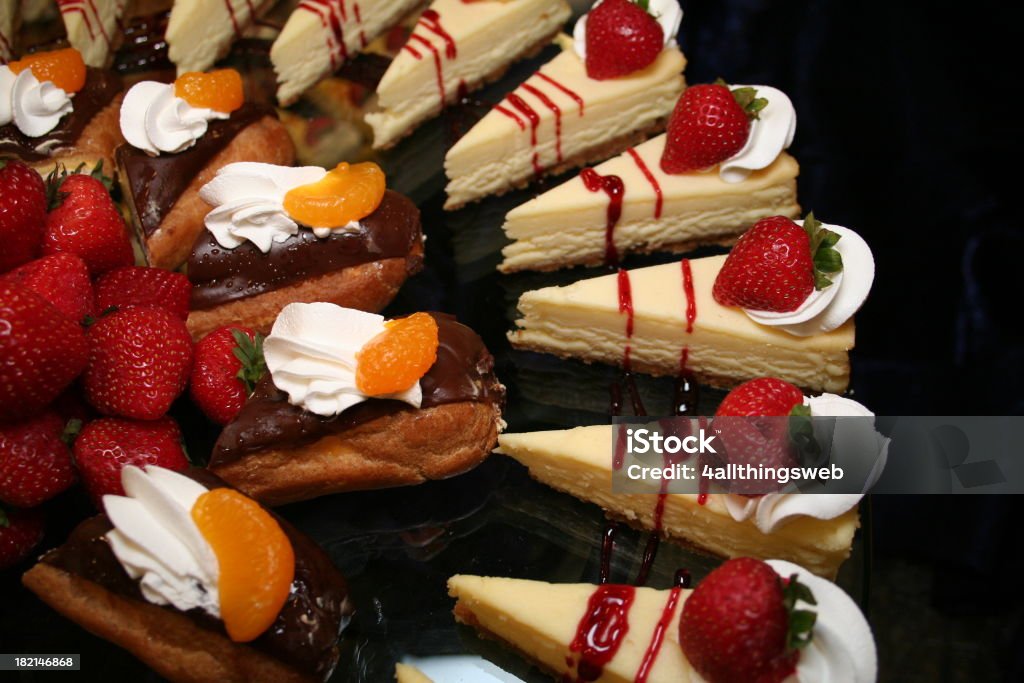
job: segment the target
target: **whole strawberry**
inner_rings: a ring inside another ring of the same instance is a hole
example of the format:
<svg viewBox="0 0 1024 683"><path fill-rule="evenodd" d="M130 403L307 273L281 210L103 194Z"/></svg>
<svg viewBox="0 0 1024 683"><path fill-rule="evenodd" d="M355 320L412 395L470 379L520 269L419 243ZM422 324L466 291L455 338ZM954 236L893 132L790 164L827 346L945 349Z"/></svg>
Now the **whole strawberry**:
<svg viewBox="0 0 1024 683"><path fill-rule="evenodd" d="M154 306L137 306L114 312L99 319L89 330L89 362L83 377L83 386L88 402L103 414L150 420L163 416L177 396L184 390L192 365L192 341L183 320L166 309Z"/></svg>
<svg viewBox="0 0 1024 683"><path fill-rule="evenodd" d="M585 42L586 54L585 64L588 76L596 80L603 80L621 77L642 69L654 62L664 46L665 38L663 29L653 16L646 11L646 2L636 3L626 0L605 0L588 13L586 20Z"/></svg>
<svg viewBox="0 0 1024 683"><path fill-rule="evenodd" d="M68 488L77 481L70 450L62 438L65 431L65 421L52 410L24 422L13 424L0 424L0 502L19 507L33 507L47 501Z"/></svg>
<svg viewBox="0 0 1024 683"><path fill-rule="evenodd" d="M199 407L212 421L223 425L234 419L253 390L256 383L266 371L262 348L263 337L246 328L235 328L225 326L217 329L202 339L195 347L195 356L190 388L190 395Z"/></svg>
<svg viewBox="0 0 1024 683"><path fill-rule="evenodd" d="M730 559L706 576L684 603L679 626L679 642L688 661L708 683L777 683L794 673L800 649L809 642L814 620L814 613L793 609L797 599L815 604L808 588L791 579L784 585L782 580L768 564L752 558Z"/></svg>
<svg viewBox="0 0 1024 683"><path fill-rule="evenodd" d="M43 248L43 254L62 252L74 253L84 259L94 277L114 268L134 264L134 254L128 232L123 219L102 182L89 175L74 173L51 178L51 210L47 217Z"/></svg>
<svg viewBox="0 0 1024 683"><path fill-rule="evenodd" d="M46 218L46 194L44 182L37 172L20 161L12 160L0 160L0 245L0 274L36 257L40 252Z"/></svg>
<svg viewBox="0 0 1024 683"><path fill-rule="evenodd" d="M767 103L766 99L756 97L754 88L742 88L732 91L723 83L693 85L684 91L671 114L667 128L667 138L660 164L665 173L678 174L708 169L735 155L744 147L750 135L751 121Z"/></svg>
<svg viewBox="0 0 1024 683"><path fill-rule="evenodd" d="M11 421L31 416L52 402L84 369L88 359L88 346L82 328L34 293L4 284L0 284L0 384L0 421Z"/></svg>
<svg viewBox="0 0 1024 683"><path fill-rule="evenodd" d="M127 465L139 466L156 465L177 471L185 470L189 464L181 444L181 432L172 418L165 417L157 420L139 421L116 418L102 418L87 424L74 442L73 453L81 478L97 507L101 507L101 497L106 494L124 495L121 483L121 470Z"/></svg>
<svg viewBox="0 0 1024 683"><path fill-rule="evenodd" d="M191 294L191 283L184 274L158 268L128 266L109 271L98 278L95 284L96 304L96 312L103 312L111 307L124 308L141 305L150 305L163 307L174 313L183 320L188 318Z"/></svg>
<svg viewBox="0 0 1024 683"><path fill-rule="evenodd" d="M0 509L0 570L6 569L15 565L29 556L32 550L41 542L44 532L44 516L39 510L6 510Z"/></svg>
<svg viewBox="0 0 1024 683"><path fill-rule="evenodd" d="M45 256L24 264L1 277L0 282L30 290L49 302L71 320L80 323L93 312L93 289L88 268L83 260L73 253L58 253Z"/></svg>
<svg viewBox="0 0 1024 683"><path fill-rule="evenodd" d="M723 399L716 412L716 416L754 417L759 416L789 416L794 407L803 405L804 396L801 390L792 384L778 378L766 377L748 381L736 387Z"/></svg>

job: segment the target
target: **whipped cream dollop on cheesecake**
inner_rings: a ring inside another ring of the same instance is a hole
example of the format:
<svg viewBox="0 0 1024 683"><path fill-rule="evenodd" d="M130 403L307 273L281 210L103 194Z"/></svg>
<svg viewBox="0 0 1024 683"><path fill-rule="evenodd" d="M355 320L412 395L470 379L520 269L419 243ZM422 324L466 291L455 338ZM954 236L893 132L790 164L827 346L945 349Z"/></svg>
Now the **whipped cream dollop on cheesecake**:
<svg viewBox="0 0 1024 683"><path fill-rule="evenodd" d="M788 96L782 91L772 87L761 85L750 86L730 85L731 89L746 88L755 88L757 97L765 99L767 103L750 122L750 131L746 143L740 151L719 164L719 177L725 182L738 183L747 179L753 171L766 168L774 162L784 150L789 148L793 141L796 130L796 114L794 106Z"/></svg>
<svg viewBox="0 0 1024 683"><path fill-rule="evenodd" d="M219 567L216 555L192 518L191 511L196 502L208 489L190 478L165 468L149 466L144 469L128 465L122 471L122 482L126 496L104 495L103 505L114 528L105 536L115 556L130 577L139 581L140 592L147 601L160 605L171 605L182 611L201 609L215 618L220 618L219 582Z"/></svg>
<svg viewBox="0 0 1024 683"><path fill-rule="evenodd" d="M665 47L676 45L676 39L683 16L683 11L677 0L650 0L647 10L655 19L662 28ZM586 59L586 26L588 14L585 14L579 18L574 26L573 35L573 49L581 59ZM592 9L601 4L601 0L593 4Z"/></svg>
<svg viewBox="0 0 1024 683"><path fill-rule="evenodd" d="M784 580L796 574L796 579L809 588L815 599L815 606L799 600L796 604L797 609L814 611L817 615L809 644L801 650L795 674L786 680L809 681L824 683L873 683L877 676L877 651L870 627L857 605L843 590L830 581L817 576L796 564L782 560L766 560L767 564Z"/></svg>
<svg viewBox="0 0 1024 683"><path fill-rule="evenodd" d="M385 395L371 396L360 390L356 383L357 356L366 344L386 330L385 318L379 315L341 307L333 304L319 303L291 303L282 310L263 346L266 361L274 385L288 395L289 402L321 416L332 416L371 398L394 399L419 408L422 401L422 389L419 380L404 391Z"/></svg>
<svg viewBox="0 0 1024 683"><path fill-rule="evenodd" d="M814 290L796 310L788 312L765 311L742 308L746 315L759 324L776 327L796 336L811 336L829 332L840 327L860 309L871 290L875 273L875 264L871 250L866 241L853 230L842 226L822 223L823 227L841 236L834 248L842 258L842 269L831 277L832 284L820 290ZM797 224L802 226L804 221L798 219Z"/></svg>
<svg viewBox="0 0 1024 683"><path fill-rule="evenodd" d="M31 137L39 137L53 130L64 116L73 110L72 96L51 81L40 81L33 73L31 68L26 68L16 74L9 66L4 65L0 67L0 126L7 125L13 122L24 135Z"/></svg>
<svg viewBox="0 0 1024 683"><path fill-rule="evenodd" d="M175 83L168 84L151 81L142 81L131 87L125 95L120 112L120 128L128 143L153 155L164 153L178 153L191 147L207 132L209 121L229 119L230 114L205 107L196 107L177 95Z"/></svg>

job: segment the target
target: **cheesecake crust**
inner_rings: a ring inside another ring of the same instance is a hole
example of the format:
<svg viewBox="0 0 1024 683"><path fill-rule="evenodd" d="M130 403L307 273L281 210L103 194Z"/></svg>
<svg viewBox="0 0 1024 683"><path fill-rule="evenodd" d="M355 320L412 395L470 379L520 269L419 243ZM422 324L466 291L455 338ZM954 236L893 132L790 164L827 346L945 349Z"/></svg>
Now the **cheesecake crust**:
<svg viewBox="0 0 1024 683"><path fill-rule="evenodd" d="M278 505L338 492L413 485L460 474L480 464L491 452L503 427L499 407L489 402L461 401L421 409L400 411L382 416L303 446L266 449L249 454L229 463L211 468L213 472L236 488L265 504Z"/></svg>
<svg viewBox="0 0 1024 683"><path fill-rule="evenodd" d="M335 272L315 277L261 294L226 303L209 309L193 310L188 316L187 327L196 342L217 328L226 325L237 325L251 328L263 334L268 334L280 310L289 303L302 302L326 302L370 312L378 312L392 300L406 279L422 269L423 253L423 242L417 242L406 258L388 258L347 267Z"/></svg>
<svg viewBox="0 0 1024 683"><path fill-rule="evenodd" d="M176 683L207 683L211 681L243 682L257 680L272 683L297 683L313 680L279 661L243 644L235 643L219 633L198 626L186 616L137 599L123 597L93 582L48 564L39 563L23 576L22 583L53 609L92 633L127 650L162 676Z"/></svg>

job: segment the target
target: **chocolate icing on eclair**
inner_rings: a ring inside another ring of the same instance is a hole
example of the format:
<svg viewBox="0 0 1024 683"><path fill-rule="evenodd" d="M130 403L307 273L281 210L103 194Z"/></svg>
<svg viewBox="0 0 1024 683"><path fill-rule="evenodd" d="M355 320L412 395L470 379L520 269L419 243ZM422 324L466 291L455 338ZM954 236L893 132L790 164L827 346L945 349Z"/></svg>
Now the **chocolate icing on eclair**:
<svg viewBox="0 0 1024 683"><path fill-rule="evenodd" d="M362 229L356 232L335 231L326 238L316 238L311 229L303 228L283 242L273 244L270 252L264 253L249 240L231 250L221 246L210 231L203 230L195 243L187 268L189 278L193 284L191 306L192 310L203 310L232 301L264 293L312 277L329 273L347 267L393 257L405 258L422 238L419 211L413 202L401 194L387 190L378 208L360 221Z"/></svg>
<svg viewBox="0 0 1024 683"><path fill-rule="evenodd" d="M13 122L0 127L0 157L15 157L31 162L44 160L75 146L87 124L123 90L120 76L107 70L88 68L84 85L71 99L73 110L61 118L54 130L39 137L31 137L22 133Z"/></svg>
<svg viewBox="0 0 1024 683"><path fill-rule="evenodd" d="M236 418L224 428L213 450L210 467L222 466L254 452L269 448L299 446L383 416L417 409L401 401L386 399L368 399L333 417L323 417L288 402L288 397L273 384L271 376L267 375L261 381ZM494 360L477 334L447 314L431 313L438 325L439 346L435 363L420 380L423 408L464 401L474 401L503 405L505 391L493 372Z"/></svg>
<svg viewBox="0 0 1024 683"><path fill-rule="evenodd" d="M248 645L276 658L303 673L325 681L339 661L338 636L351 617L352 609L345 580L322 549L305 535L275 515L276 519L291 543L295 558L295 572L289 597L270 628ZM137 581L129 577L103 537L113 527L105 514L100 514L81 523L72 533L67 542L41 558L43 562L95 583L116 594L144 601ZM198 608L183 613L203 628L225 635L224 624ZM227 485L210 472L196 468L183 473L210 489ZM169 605L162 609L179 611Z"/></svg>
<svg viewBox="0 0 1024 683"><path fill-rule="evenodd" d="M277 117L274 108L247 102L227 119L210 121L206 133L200 137L192 147L177 153L151 156L144 151L127 144L118 147L115 157L118 167L127 180L135 213L146 237L158 230L164 218L199 172L245 128L266 116Z"/></svg>

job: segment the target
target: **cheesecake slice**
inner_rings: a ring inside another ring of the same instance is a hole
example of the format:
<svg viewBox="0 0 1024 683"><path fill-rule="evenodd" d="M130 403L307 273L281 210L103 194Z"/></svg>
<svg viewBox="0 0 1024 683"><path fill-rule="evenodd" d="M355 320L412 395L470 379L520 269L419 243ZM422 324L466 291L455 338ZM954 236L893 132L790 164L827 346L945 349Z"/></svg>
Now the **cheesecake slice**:
<svg viewBox="0 0 1024 683"><path fill-rule="evenodd" d="M208 70L218 60L227 55L233 42L239 38L260 14L274 4L275 0L175 0L169 16L165 37L168 47L168 57L176 66L178 75L188 72Z"/></svg>
<svg viewBox="0 0 1024 683"><path fill-rule="evenodd" d="M769 533L762 532L751 517L738 522L730 513L726 499L730 494L710 494L703 496L669 492L659 503L660 495L612 492L615 428L611 425L598 425L571 429L500 435L498 452L511 457L528 468L532 477L544 484L582 500L599 505L611 516L647 530L657 531L668 540L686 543L723 557L781 558L801 565L821 576L834 578L840 566L850 555L853 538L859 523L856 505L833 519L819 519L804 515L791 517Z"/></svg>
<svg viewBox="0 0 1024 683"><path fill-rule="evenodd" d="M570 10L565 0L480 0L470 3L459 0L436 0L423 13L407 42L391 63L377 88L377 110L366 114L366 121L374 129L374 148L389 147L423 121L435 115L444 107L501 75L510 63L538 50L555 36L569 16Z"/></svg>
<svg viewBox="0 0 1024 683"><path fill-rule="evenodd" d="M68 42L81 53L85 64L92 67L103 68L110 66L113 55L123 40L122 19L130 0L63 0L58 3L66 33Z"/></svg>
<svg viewBox="0 0 1024 683"><path fill-rule="evenodd" d="M660 135L522 204L507 214L503 228L512 243L504 248L500 271L548 270L575 265L591 265L615 261L617 255L640 251L685 251L705 244L730 244L750 225L769 214L796 217L800 210L796 194L799 167L795 159L784 151L767 167L753 172L742 182L725 182L717 172L674 174L664 172L660 163L667 135ZM617 178L623 189L617 197L603 190L608 178Z"/></svg>
<svg viewBox="0 0 1024 683"><path fill-rule="evenodd" d="M643 69L618 78L599 80L589 78L584 61L573 49L569 38L565 37L563 50L493 108L448 151L444 164L448 179L446 209L453 210L486 196L525 186L532 178L545 174L555 174L608 157L660 130L685 86L682 74L686 60L674 41L666 46L652 63Z"/></svg>
<svg viewBox="0 0 1024 683"><path fill-rule="evenodd" d="M525 292L517 303L521 316L508 336L516 348L624 366L653 375L677 375L683 368L708 385L728 387L750 378L775 376L808 390L843 393L850 382L849 350L855 345L854 324L852 318L830 332L801 337L752 320L742 309L718 304L712 294L713 283L727 256L721 255L652 266L581 280L563 287L551 287Z"/></svg>
<svg viewBox="0 0 1024 683"><path fill-rule="evenodd" d="M305 0L294 9L271 48L270 58L278 80L277 99L283 107L291 104L306 90L339 68L346 60L365 49L370 42L397 23L414 9L423 4L423 0Z"/></svg>

